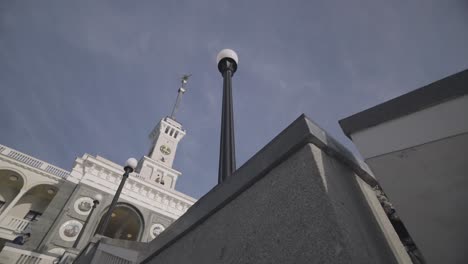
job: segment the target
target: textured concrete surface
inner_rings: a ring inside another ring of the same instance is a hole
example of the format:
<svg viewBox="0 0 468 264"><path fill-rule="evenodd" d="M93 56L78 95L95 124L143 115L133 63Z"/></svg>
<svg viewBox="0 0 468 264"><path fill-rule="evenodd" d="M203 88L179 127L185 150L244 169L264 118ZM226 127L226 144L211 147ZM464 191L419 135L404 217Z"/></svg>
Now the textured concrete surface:
<svg viewBox="0 0 468 264"><path fill-rule="evenodd" d="M323 152L311 144L308 144L198 226L145 263L395 263L394 257L376 224L356 182L355 175L346 167L326 155L321 155L320 159L316 161L318 154Z"/></svg>
<svg viewBox="0 0 468 264"><path fill-rule="evenodd" d="M371 108L340 121L343 130L354 142L362 156L373 170L382 187L421 253L428 263L468 263L468 229L466 225L468 214L468 179L467 175L468 167L467 149L468 145L468 69Z"/></svg>
<svg viewBox="0 0 468 264"><path fill-rule="evenodd" d="M383 187L428 263L468 263L468 230L466 222L468 215L468 179L467 175L468 167L466 152L468 148L468 133L460 135L376 157L368 160L369 164L378 175Z"/></svg>
<svg viewBox="0 0 468 264"><path fill-rule="evenodd" d="M148 253L142 259L142 263L396 263L396 260L374 218L356 180L357 174L367 172L356 163L348 152L339 151L341 147L329 138L326 133L302 116L245 164L229 179L216 187L203 197L184 215L157 238L150 243Z"/></svg>

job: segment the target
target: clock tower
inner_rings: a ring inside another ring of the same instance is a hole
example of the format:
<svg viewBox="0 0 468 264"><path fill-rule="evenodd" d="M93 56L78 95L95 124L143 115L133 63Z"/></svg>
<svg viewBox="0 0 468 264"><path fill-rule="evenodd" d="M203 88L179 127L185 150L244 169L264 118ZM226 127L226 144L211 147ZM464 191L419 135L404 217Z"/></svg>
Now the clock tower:
<svg viewBox="0 0 468 264"><path fill-rule="evenodd" d="M140 160L137 170L142 178L146 181L166 187L171 189L175 188L176 179L182 174L180 172L172 168L173 163L179 141L185 136L186 132L180 123L176 121L175 115L176 113L182 96L186 91L185 86L190 75L184 75L182 78L182 86L178 91L178 96L171 115L162 119L155 127L150 134L151 146L149 153Z"/></svg>
<svg viewBox="0 0 468 264"><path fill-rule="evenodd" d="M148 155L149 158L159 161L166 166L171 168L174 160L177 147L178 143L184 136L185 132L182 128L181 124L169 117L165 117L158 123L149 136L152 142L152 146Z"/></svg>

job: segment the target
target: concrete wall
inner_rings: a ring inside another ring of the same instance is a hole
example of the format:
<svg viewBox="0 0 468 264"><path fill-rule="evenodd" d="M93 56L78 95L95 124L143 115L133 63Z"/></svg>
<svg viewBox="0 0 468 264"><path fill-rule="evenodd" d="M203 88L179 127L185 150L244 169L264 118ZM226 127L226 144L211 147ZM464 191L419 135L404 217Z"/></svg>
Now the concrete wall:
<svg viewBox="0 0 468 264"><path fill-rule="evenodd" d="M421 252L429 263L468 263L468 254L465 249L468 242L468 230L465 223L468 216L468 178L465 174L468 170L467 156L468 142L468 94L436 103L425 108L362 130L353 132L350 136L375 174ZM444 87L440 87L440 94L444 94Z"/></svg>
<svg viewBox="0 0 468 264"><path fill-rule="evenodd" d="M325 156L317 164L315 152L321 152L315 146L308 145L269 173L216 213L147 263L312 263L396 263L363 198L352 172L335 161Z"/></svg>
<svg viewBox="0 0 468 264"><path fill-rule="evenodd" d="M467 247L468 243L468 229L466 223L468 216L468 179L467 175L468 169L468 160L466 155L468 147L468 133L461 135L437 141L376 157L366 160L379 177L381 183L416 243L429 263L468 263Z"/></svg>
<svg viewBox="0 0 468 264"><path fill-rule="evenodd" d="M370 158L391 152L398 151L429 142L465 133L468 131L467 112L468 114L468 95L451 100L446 101L435 106L395 119L389 121L367 129L355 132L351 136L352 140L358 148L364 159Z"/></svg>
<svg viewBox="0 0 468 264"><path fill-rule="evenodd" d="M216 187L203 197L159 237L151 242L149 251L142 259L142 263L397 263L394 253L378 224L357 181L357 176L346 153L342 153L335 145L327 147L326 142L334 142L330 138L326 139L326 133L302 116L244 165L229 179ZM310 131L322 132L315 134Z"/></svg>

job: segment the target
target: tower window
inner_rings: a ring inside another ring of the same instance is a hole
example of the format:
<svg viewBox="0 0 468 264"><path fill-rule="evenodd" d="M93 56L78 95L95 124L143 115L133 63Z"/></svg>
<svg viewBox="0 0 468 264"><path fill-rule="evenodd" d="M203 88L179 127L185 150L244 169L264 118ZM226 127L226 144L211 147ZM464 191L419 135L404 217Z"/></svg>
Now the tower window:
<svg viewBox="0 0 468 264"><path fill-rule="evenodd" d="M173 136L174 132L174 129L172 127L170 134L170 136Z"/></svg>
<svg viewBox="0 0 468 264"><path fill-rule="evenodd" d="M177 138L179 133L177 132L179 131L176 131L174 136L175 140Z"/></svg>
<svg viewBox="0 0 468 264"><path fill-rule="evenodd" d="M168 125L165 130L165 133L168 134L170 128L169 127Z"/></svg>

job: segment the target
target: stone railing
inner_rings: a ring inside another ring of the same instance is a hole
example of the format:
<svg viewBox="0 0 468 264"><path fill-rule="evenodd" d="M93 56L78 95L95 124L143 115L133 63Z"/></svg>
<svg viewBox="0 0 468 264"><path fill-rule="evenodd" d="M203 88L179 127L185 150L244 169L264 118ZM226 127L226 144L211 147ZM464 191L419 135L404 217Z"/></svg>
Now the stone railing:
<svg viewBox="0 0 468 264"><path fill-rule="evenodd" d="M0 145L0 155L2 155L10 158L29 166L40 170L61 178L67 178L70 173L67 171L30 156L15 150L2 145Z"/></svg>
<svg viewBox="0 0 468 264"><path fill-rule="evenodd" d="M48 256L50 255L41 254L19 248L17 247L19 246L9 243L8 242L0 253L0 263L4 263L39 264L51 264L56 263L57 259L56 257Z"/></svg>
<svg viewBox="0 0 468 264"><path fill-rule="evenodd" d="M30 222L31 221L19 218L9 215L7 215L3 220L0 225L2 227L13 231L19 233L23 231L29 226Z"/></svg>

